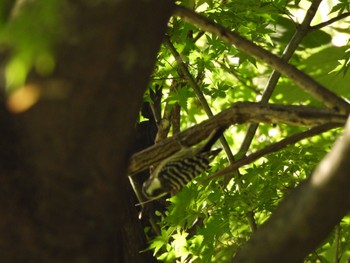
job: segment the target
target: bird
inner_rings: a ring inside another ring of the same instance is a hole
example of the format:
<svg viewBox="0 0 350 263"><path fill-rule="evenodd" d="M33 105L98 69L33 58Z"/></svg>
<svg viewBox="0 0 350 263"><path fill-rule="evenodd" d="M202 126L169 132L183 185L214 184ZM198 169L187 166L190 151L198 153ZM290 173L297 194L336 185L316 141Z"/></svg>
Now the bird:
<svg viewBox="0 0 350 263"><path fill-rule="evenodd" d="M211 149L214 144L222 134L224 130L222 127L212 132L207 141L196 147L183 147L177 152L159 163L151 173L150 177L143 183L142 191L145 197L150 200L157 199L162 197L172 192L177 192L183 188L187 183L191 181L197 176L210 167L210 163L219 153L222 149L221 148L215 149Z"/></svg>

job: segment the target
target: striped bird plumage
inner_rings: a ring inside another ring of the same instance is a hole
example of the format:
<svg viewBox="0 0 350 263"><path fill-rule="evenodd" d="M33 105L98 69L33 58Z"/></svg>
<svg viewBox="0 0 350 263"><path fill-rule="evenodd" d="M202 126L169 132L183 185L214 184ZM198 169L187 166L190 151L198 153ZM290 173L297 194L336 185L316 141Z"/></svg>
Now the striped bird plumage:
<svg viewBox="0 0 350 263"><path fill-rule="evenodd" d="M171 192L176 192L182 189L187 183L191 181L197 176L210 167L210 163L221 150L219 149L210 150L211 147L222 133L222 129L214 133L202 147L194 148L185 148L177 154L175 154L166 159L158 165L152 173L150 177L143 185L143 194L149 199L156 199Z"/></svg>
<svg viewBox="0 0 350 263"><path fill-rule="evenodd" d="M200 153L194 156L182 159L182 160L170 162L165 165L160 172L159 176L161 181L164 177L165 184L167 181L173 190L179 190L189 182L204 171L208 169L210 163L214 158L222 149L217 149L215 150Z"/></svg>

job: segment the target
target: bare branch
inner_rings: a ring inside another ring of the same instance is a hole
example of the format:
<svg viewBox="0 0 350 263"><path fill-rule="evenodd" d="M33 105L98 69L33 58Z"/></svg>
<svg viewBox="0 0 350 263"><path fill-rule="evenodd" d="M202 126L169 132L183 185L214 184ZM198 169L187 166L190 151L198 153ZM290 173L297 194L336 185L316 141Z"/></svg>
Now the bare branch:
<svg viewBox="0 0 350 263"><path fill-rule="evenodd" d="M176 60L178 64L179 68L186 79L186 80L190 86L194 91L198 99L206 113L208 117L212 117L214 115L213 114L208 103L205 98L200 88L197 84L193 77L190 73L186 65L181 56L177 51L171 42L168 36L165 40L164 42L173 55ZM226 140L223 135L222 137L221 135L220 141L230 161L230 162L234 162L234 157Z"/></svg>
<svg viewBox="0 0 350 263"><path fill-rule="evenodd" d="M302 22L293 36L286 47L282 54L281 59L286 60L284 61L289 61L292 56L305 36L310 32L310 24L315 15L318 8L320 4L321 0L317 0L312 2ZM281 75L281 73L274 69L270 76L265 88L262 96L260 102L268 102L276 86ZM236 156L239 158L245 155L249 148L256 131L259 125L255 123L250 125L249 126L246 135L238 152Z"/></svg>
<svg viewBox="0 0 350 263"><path fill-rule="evenodd" d="M345 12L347 13L344 13L327 21L321 23L317 25L311 27L310 29L313 30L318 30L331 24L347 17L350 16L350 12Z"/></svg>
<svg viewBox="0 0 350 263"><path fill-rule="evenodd" d="M316 248L320 243L350 210L350 193L349 189L350 181L350 121L348 121L345 132L337 141L330 152L317 167L309 179L301 183L287 198L283 200L272 214L268 221L261 226L252 236L248 243L238 250L234 258L233 262L302 262L302 260L308 253Z"/></svg>
<svg viewBox="0 0 350 263"><path fill-rule="evenodd" d="M341 262L340 261L341 256L339 255L340 251L341 234L340 232L341 232L340 228L340 224L338 224L335 228L335 242L334 240L335 245L334 258L334 262L339 263L337 262Z"/></svg>
<svg viewBox="0 0 350 263"><path fill-rule="evenodd" d="M295 134L284 139L276 143L274 143L243 158L230 165L230 166L219 171L203 180L203 183L219 177L223 176L228 173L230 173L234 170L248 164L253 162L262 157L271 153L276 152L292 144L294 144L302 140L322 133L331 129L340 126L337 124L330 123L315 127L303 132Z"/></svg>
<svg viewBox="0 0 350 263"><path fill-rule="evenodd" d="M178 64L180 70L186 79L186 80L191 87L194 91L197 97L208 116L212 118L213 114L204 96L196 82L190 73L180 54L177 51L170 41L169 37L166 37L164 42L176 60Z"/></svg>
<svg viewBox="0 0 350 263"><path fill-rule="evenodd" d="M173 137L164 140L153 146L133 155L130 162L128 174L132 175L141 171L171 155L180 150L181 144L190 146L198 143L208 137L213 130L219 127L227 127L233 124L238 124L248 122L281 123L300 126L315 126L329 123L333 123L339 125L343 125L346 120L346 116L334 112L328 109L316 108L305 106L290 106L271 104L244 102L239 102L227 109L209 119L182 132Z"/></svg>
<svg viewBox="0 0 350 263"><path fill-rule="evenodd" d="M331 91L327 89L309 76L288 63L281 58L258 46L252 42L212 21L193 11L180 6L176 6L175 14L183 19L183 20L219 37L228 43L245 52L260 59L269 65L285 75L306 91L317 99L325 103L325 105L343 113L348 113L350 110L350 105L344 100Z"/></svg>

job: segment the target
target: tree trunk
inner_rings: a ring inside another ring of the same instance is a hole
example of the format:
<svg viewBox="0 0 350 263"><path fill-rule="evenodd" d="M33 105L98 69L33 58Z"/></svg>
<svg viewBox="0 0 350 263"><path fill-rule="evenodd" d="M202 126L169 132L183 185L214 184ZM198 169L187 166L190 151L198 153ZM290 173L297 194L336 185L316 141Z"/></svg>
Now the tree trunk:
<svg viewBox="0 0 350 263"><path fill-rule="evenodd" d="M143 232L138 222L131 189L126 174L129 155L129 146L133 136L134 125L145 88L154 65L157 51L161 42L173 4L165 0L143 1L139 0L99 1L64 1L63 19L69 29L57 45L56 68L52 75L45 78L31 74L26 87L33 87L40 92L40 99L31 109L19 114L13 114L6 110L4 100L0 114L1 132L0 169L0 237L0 257L2 262L150 262L146 255L138 252L145 248Z"/></svg>

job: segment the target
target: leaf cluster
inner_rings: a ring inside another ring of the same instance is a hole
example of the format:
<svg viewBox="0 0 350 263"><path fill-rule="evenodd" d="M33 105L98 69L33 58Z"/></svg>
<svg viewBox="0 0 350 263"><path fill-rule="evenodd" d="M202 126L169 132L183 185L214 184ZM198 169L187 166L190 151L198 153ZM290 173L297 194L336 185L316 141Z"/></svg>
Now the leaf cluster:
<svg viewBox="0 0 350 263"><path fill-rule="evenodd" d="M296 187L310 176L317 165L327 153L341 131L335 130L300 142L277 152L269 154L223 178L204 183L204 178L229 165L228 158L221 154L212 165L211 169L197 178L168 200L169 204L165 212L157 212L162 218L159 223L160 235L151 238L149 247L157 258L164 262L230 262L237 249L246 243L259 226L264 223L275 210L278 204ZM208 112L204 110L203 104L207 103L214 114L227 108L237 101L258 101L264 93L273 69L264 64L251 55L225 43L219 36L208 33L174 16L169 24L168 35L192 78L197 84L205 100L199 98L189 80L178 66L178 62L167 46L163 45L158 56L158 61L150 87L163 86L163 108L165 112L168 105L179 105L181 109L180 119L181 129L186 129L208 118ZM293 37L301 26L296 15L301 10L307 9L309 3L305 1L274 0L270 1L247 0L231 1L190 1L178 1L178 3L205 16L226 28L241 35L273 53L281 54L293 41ZM329 29L329 21L323 26L306 27L307 32L299 41L290 61L329 89L346 98L350 98L346 83L349 63L348 47L336 47L332 45L333 31ZM346 241L349 233L348 217L345 217L339 227L341 231L337 234L333 234L316 250L306 258L304 262L330 262L335 253L341 259L348 257L349 243ZM274 87L270 102L285 104L323 106L321 102L302 90L286 77L282 77ZM243 155L251 153L305 129L276 123L272 125L260 125L248 150ZM236 157L243 157L239 151L247 130L246 124L229 128L225 135L231 151L237 151ZM329 13L341 15L349 11L349 1L340 1L329 8ZM338 60L342 63L339 67Z"/></svg>
<svg viewBox="0 0 350 263"><path fill-rule="evenodd" d="M63 25L59 15L61 8L60 1L51 0L43 1L0 1L0 8L1 12L0 17L0 49L3 54L7 53L11 54L7 63L5 72L6 84L9 89L17 88L24 83L30 70L34 69L39 74L46 75L52 72L55 66L55 61L53 52L54 44L61 35Z"/></svg>

